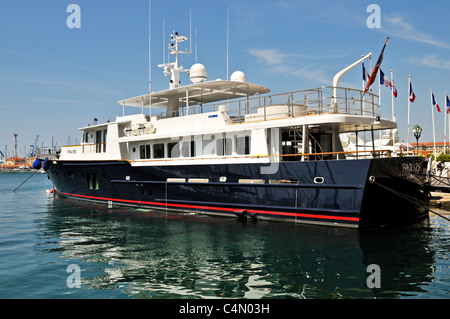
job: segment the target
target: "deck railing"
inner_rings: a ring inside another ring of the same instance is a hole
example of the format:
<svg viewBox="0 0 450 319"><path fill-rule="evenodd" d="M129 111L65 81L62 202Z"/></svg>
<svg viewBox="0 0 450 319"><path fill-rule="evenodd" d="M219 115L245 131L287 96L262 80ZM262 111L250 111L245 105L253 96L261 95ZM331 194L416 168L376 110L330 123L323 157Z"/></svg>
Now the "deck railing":
<svg viewBox="0 0 450 319"><path fill-rule="evenodd" d="M218 111L222 111L229 118L229 122L236 123L247 121L256 121L307 115L332 113L361 115L366 116L380 116L380 108L378 102L378 96L368 92L363 97L363 91L354 89L344 88L323 87L321 88L303 90L279 94L267 95L259 95L236 100L226 101L219 103L203 104L187 107L181 107L176 111L171 114L164 112L159 114L160 118L189 115ZM182 99L181 104L184 103Z"/></svg>
<svg viewBox="0 0 450 319"><path fill-rule="evenodd" d="M210 160L229 160L250 159L254 158L263 159L268 159L272 162L301 161L310 161L329 160L331 159L336 160L359 159L384 158L391 158L393 153L389 150L369 150L367 151L348 151L334 152L312 153L306 153L271 155L266 154L262 155L241 155L219 156L218 155L210 156L183 157L173 158L158 158L129 160L125 159L130 162L139 163L149 163L156 162L173 163L185 161L190 161L201 160L205 161Z"/></svg>

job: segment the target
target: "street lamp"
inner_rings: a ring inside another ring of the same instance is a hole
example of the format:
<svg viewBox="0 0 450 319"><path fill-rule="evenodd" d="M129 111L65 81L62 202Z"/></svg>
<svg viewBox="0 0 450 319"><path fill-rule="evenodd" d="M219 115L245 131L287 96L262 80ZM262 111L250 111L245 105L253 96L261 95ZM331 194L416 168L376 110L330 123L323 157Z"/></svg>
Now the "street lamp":
<svg viewBox="0 0 450 319"><path fill-rule="evenodd" d="M418 149L418 141L420 137L422 132L422 128L418 125L416 124L413 128L412 130L416 139L417 151Z"/></svg>

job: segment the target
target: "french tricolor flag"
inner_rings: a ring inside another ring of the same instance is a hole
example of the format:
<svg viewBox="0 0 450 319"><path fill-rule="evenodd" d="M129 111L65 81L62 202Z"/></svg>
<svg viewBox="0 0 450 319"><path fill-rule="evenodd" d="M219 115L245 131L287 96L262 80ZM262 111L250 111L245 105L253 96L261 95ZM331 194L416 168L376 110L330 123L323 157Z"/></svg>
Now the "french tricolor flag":
<svg viewBox="0 0 450 319"><path fill-rule="evenodd" d="M394 97L397 97L397 90L394 84L392 82L391 87Z"/></svg>
<svg viewBox="0 0 450 319"><path fill-rule="evenodd" d="M362 64L362 79L367 82L369 80L370 76L366 69L364 65L364 61Z"/></svg>
<svg viewBox="0 0 450 319"><path fill-rule="evenodd" d="M449 96L446 95L446 101L447 113L450 113L450 101Z"/></svg>
<svg viewBox="0 0 450 319"><path fill-rule="evenodd" d="M441 112L440 108L438 104L435 99L433 92L432 95L432 100L433 106L434 104L437 108L438 112Z"/></svg>
<svg viewBox="0 0 450 319"><path fill-rule="evenodd" d="M385 75L381 69L380 70L380 84L383 85L383 84L387 87L391 86L391 82L389 80Z"/></svg>
<svg viewBox="0 0 450 319"><path fill-rule="evenodd" d="M416 97L414 92L412 88L412 84L410 82L409 95L409 101L413 103L414 102Z"/></svg>

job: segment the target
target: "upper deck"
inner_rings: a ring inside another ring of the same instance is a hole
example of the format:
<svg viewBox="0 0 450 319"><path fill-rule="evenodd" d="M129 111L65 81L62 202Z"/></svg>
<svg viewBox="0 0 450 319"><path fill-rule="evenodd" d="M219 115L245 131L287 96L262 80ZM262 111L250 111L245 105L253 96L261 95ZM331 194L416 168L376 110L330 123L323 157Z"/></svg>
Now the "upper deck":
<svg viewBox="0 0 450 319"><path fill-rule="evenodd" d="M171 158L173 154L169 154L175 140L186 139L197 139L199 151L185 153L200 160L203 155L221 156L218 152L205 151L210 136L233 135L228 154L256 156L271 154L275 155L280 154L282 147L291 149L294 155L307 152L309 147L322 151L326 149L333 152L341 150L338 134L342 133L392 129L397 127L396 122L381 118L381 114L378 95L354 89L338 87L338 79L347 70L371 55L365 56L337 74L333 82L333 86L270 95L270 89L256 84L248 83L245 74L240 71L233 72L229 80L207 81L206 67L196 62L188 71L178 64L178 54L187 53L178 49L178 44L187 39L175 33L172 38L171 54L175 55L175 62L159 65L164 68L164 75L171 75L169 89L142 95L118 101L123 109L122 116L118 116L115 121L81 128L83 137L81 145L64 147L61 152L61 159L70 160L134 160L139 159L152 160L157 152L153 148L157 146L163 148L164 158ZM238 154L238 139L246 138L246 154ZM192 84L181 86L180 72L187 72ZM137 114L125 114L125 107L138 108ZM225 138L219 138L222 150L226 145ZM139 155L136 149L142 149L143 153Z"/></svg>
<svg viewBox="0 0 450 319"><path fill-rule="evenodd" d="M184 122L193 119L192 115L208 114L209 118L221 116L226 124L249 124L249 127L256 127L257 123L272 121L261 126L265 127L289 125L286 120L292 119L298 125L304 123L320 125L328 123L339 124L339 132L351 132L378 129L390 129L396 127L396 123L381 119L381 111L378 102L378 96L371 93L363 95L363 91L349 88L342 88L324 87L277 94L264 94L268 89L258 85L228 81L212 81L145 95L117 102L124 106L123 115L125 115L125 106L140 107L142 114L148 114L152 121L179 118L171 121L182 126L173 129L182 129ZM128 136L143 135L144 130L142 129L136 133L130 129ZM176 109L169 110L168 103L176 99Z"/></svg>

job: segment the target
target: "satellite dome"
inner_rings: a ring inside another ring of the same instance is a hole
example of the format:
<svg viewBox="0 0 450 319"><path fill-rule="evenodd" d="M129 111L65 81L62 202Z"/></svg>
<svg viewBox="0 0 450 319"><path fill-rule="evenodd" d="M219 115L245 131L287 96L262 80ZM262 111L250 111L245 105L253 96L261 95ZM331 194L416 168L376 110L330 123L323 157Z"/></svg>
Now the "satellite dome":
<svg viewBox="0 0 450 319"><path fill-rule="evenodd" d="M189 74L190 74L190 80L194 83L201 83L207 80L207 72L205 66L199 63L197 63L191 66Z"/></svg>
<svg viewBox="0 0 450 319"><path fill-rule="evenodd" d="M246 75L241 71L237 71L233 72L230 78L231 81L243 82L247 82Z"/></svg>

